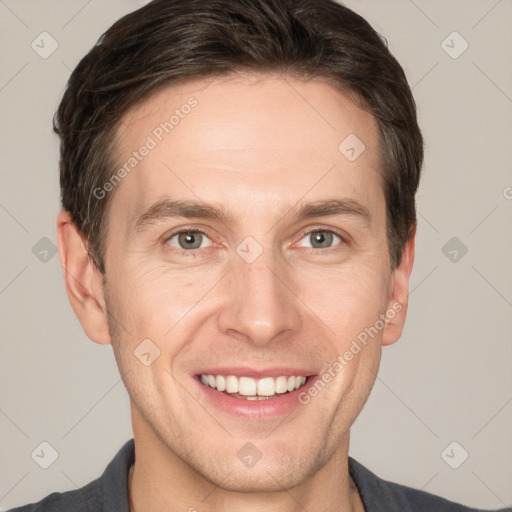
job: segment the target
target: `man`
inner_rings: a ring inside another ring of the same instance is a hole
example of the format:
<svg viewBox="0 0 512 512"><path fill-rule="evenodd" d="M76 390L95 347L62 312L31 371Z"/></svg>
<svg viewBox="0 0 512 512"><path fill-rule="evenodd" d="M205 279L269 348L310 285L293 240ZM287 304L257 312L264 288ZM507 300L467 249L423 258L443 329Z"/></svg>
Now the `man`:
<svg viewBox="0 0 512 512"><path fill-rule="evenodd" d="M61 140L61 182L63 210L57 220L60 258L70 302L87 335L98 344L111 344L130 399L134 439L127 442L99 479L78 490L50 496L18 511L296 511L453 511L470 509L436 496L382 480L348 455L350 428L366 402L377 375L382 347L398 341L405 321L416 228L415 198L423 159L423 141L417 122L414 102L402 69L366 20L331 0L156 0L113 25L74 70L54 123Z"/></svg>

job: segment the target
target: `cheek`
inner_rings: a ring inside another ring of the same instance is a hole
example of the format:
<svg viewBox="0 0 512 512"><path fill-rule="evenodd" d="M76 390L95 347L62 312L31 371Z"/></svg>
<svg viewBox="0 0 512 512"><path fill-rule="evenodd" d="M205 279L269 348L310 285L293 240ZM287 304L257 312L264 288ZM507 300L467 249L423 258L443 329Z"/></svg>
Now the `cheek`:
<svg viewBox="0 0 512 512"><path fill-rule="evenodd" d="M190 312L210 287L207 275L201 272L184 270L174 271L163 265L150 266L146 263L128 269L118 268L117 273L117 296L120 315L126 323L128 331L134 335L161 339L179 322Z"/></svg>
<svg viewBox="0 0 512 512"><path fill-rule="evenodd" d="M387 301L387 289L386 282L375 268L370 266L359 266L334 269L312 269L307 275L303 274L300 296L311 310L331 329L331 333L341 343L351 340L366 328L373 326L385 309Z"/></svg>

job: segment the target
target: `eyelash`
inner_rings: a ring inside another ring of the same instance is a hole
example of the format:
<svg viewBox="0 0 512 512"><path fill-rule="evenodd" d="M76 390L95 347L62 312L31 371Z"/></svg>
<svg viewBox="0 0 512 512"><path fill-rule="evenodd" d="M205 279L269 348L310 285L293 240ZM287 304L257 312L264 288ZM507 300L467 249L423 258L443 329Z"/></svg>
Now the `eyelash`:
<svg viewBox="0 0 512 512"><path fill-rule="evenodd" d="M164 244L172 247L172 252L176 251L180 256L187 257L191 256L195 258L198 254L202 254L206 250L211 249L211 247L192 249L186 250L171 246L168 242L177 235L188 233L195 234L202 234L211 239L211 238L206 232L196 228L191 228L189 229L185 228L174 232L164 238ZM314 248L302 248L305 249L310 249L310 253L317 255L324 255L329 254L341 246L348 244L347 236L340 232L330 228L316 227L303 233L298 240L300 240L314 233L320 232L331 233L339 237L341 241L338 245L324 249Z"/></svg>

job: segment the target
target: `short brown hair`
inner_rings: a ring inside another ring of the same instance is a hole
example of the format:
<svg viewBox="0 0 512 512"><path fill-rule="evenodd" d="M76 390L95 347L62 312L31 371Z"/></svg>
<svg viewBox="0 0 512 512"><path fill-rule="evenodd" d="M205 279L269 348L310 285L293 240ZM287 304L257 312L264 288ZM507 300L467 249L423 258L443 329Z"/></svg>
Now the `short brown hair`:
<svg viewBox="0 0 512 512"><path fill-rule="evenodd" d="M105 220L113 193L100 200L92 193L115 171L114 150L119 122L129 109L159 90L187 79L228 75L239 71L276 72L309 78L326 78L341 90L349 92L360 105L374 116L379 126L386 213L387 237L392 270L400 263L402 252L416 225L415 196L419 182L423 160L423 139L417 122L416 105L402 68L388 50L387 43L363 18L334 0L154 0L142 8L123 17L108 29L73 71L54 119L54 130L60 137L60 177L62 205L89 243L91 255L98 269L105 274L104 253L106 237Z"/></svg>

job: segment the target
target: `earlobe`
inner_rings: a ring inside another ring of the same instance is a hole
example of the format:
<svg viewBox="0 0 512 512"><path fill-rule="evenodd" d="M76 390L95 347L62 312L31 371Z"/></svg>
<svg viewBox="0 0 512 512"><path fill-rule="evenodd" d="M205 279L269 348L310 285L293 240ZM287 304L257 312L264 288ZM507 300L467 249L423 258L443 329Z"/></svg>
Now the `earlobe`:
<svg viewBox="0 0 512 512"><path fill-rule="evenodd" d="M390 345L396 342L400 338L405 322L408 305L409 289L409 282L414 260L415 250L415 234L416 230L415 226L411 232L411 236L404 247L400 264L394 271L392 277L392 289L386 312L386 324L382 338L382 345Z"/></svg>
<svg viewBox="0 0 512 512"><path fill-rule="evenodd" d="M108 326L106 308L104 296L102 276L94 264L86 248L86 243L78 229L72 221L68 212L62 210L57 217L57 232L59 255L68 297L72 307L86 334L90 339L100 344L111 344Z"/></svg>

